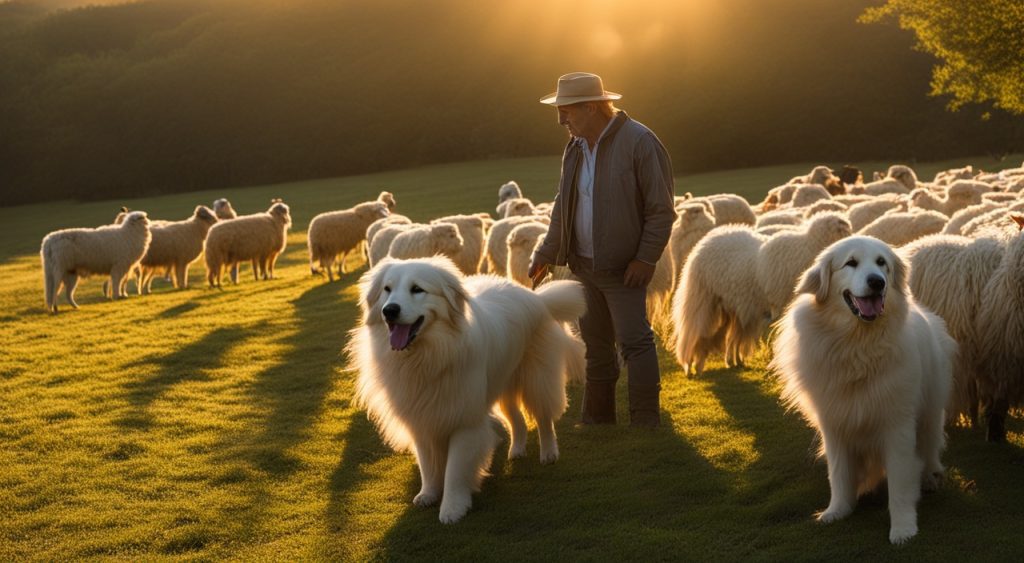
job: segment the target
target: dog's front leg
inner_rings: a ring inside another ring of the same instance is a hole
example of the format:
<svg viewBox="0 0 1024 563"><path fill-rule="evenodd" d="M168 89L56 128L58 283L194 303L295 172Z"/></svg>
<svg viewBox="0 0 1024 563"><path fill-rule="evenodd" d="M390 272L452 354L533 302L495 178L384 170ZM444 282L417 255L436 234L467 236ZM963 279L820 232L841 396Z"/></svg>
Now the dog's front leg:
<svg viewBox="0 0 1024 563"><path fill-rule="evenodd" d="M413 500L414 505L423 507L432 505L438 502L442 495L445 460L443 448L438 448L436 444L431 443L427 440L420 438L415 440L415 452L421 477L421 489Z"/></svg>
<svg viewBox="0 0 1024 563"><path fill-rule="evenodd" d="M915 452L915 431L911 423L904 428L895 429L886 439L885 466L888 484L889 508L891 523L889 538L892 544L902 544L918 533L916 507L920 495L921 475L924 465Z"/></svg>
<svg viewBox="0 0 1024 563"><path fill-rule="evenodd" d="M824 523L828 523L844 518L852 512L856 499L857 484L853 453L847 449L842 440L823 432L822 438L824 442L827 461L831 496L828 508L818 516L818 520Z"/></svg>
<svg viewBox="0 0 1024 563"><path fill-rule="evenodd" d="M487 468L495 445L494 435L486 420L478 426L456 430L449 439L447 460L444 473L444 488L439 517L442 523L455 523L466 514L472 503L471 496Z"/></svg>

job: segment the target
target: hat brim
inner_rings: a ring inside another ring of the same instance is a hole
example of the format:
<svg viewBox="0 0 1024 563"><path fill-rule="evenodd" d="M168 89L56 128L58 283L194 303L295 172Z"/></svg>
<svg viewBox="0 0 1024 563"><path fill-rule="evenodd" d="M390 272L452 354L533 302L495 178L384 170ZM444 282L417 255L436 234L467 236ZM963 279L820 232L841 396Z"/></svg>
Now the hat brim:
<svg viewBox="0 0 1024 563"><path fill-rule="evenodd" d="M554 92L540 99L539 102L543 104L555 106L560 106L592 101L609 101L621 99L623 95L606 90L602 96L566 96L560 97Z"/></svg>

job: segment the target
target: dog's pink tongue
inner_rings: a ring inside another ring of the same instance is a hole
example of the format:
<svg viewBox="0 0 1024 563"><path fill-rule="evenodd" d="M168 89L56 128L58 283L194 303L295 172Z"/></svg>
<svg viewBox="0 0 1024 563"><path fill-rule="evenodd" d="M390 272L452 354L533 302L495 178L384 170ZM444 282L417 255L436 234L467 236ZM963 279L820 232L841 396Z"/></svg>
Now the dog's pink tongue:
<svg viewBox="0 0 1024 563"><path fill-rule="evenodd" d="M874 296L866 298L854 297L859 310L863 316L873 317L882 314L884 307L884 300L882 296Z"/></svg>
<svg viewBox="0 0 1024 563"><path fill-rule="evenodd" d="M412 324L395 324L390 327L390 343L393 350L403 350L408 346L411 338L411 334Z"/></svg>

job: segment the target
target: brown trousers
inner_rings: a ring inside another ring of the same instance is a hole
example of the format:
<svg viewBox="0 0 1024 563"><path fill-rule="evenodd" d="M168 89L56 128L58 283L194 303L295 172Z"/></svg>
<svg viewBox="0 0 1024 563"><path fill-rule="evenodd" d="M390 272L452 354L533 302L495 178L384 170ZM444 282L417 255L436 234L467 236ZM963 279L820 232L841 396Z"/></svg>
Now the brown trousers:
<svg viewBox="0 0 1024 563"><path fill-rule="evenodd" d="M614 387L621 369L616 349L616 343L628 370L630 414L635 418L638 411L656 416L659 411L660 374L654 336L646 311L646 287L630 288L623 284L623 272L593 272L591 260L573 255L569 264L572 271L583 284L588 310L580 320L580 328L586 348L586 386L584 404L585 416L589 408L599 419L605 415L608 408L606 396L610 393L612 401L610 416L614 422ZM587 397L597 397L597 404L587 405Z"/></svg>

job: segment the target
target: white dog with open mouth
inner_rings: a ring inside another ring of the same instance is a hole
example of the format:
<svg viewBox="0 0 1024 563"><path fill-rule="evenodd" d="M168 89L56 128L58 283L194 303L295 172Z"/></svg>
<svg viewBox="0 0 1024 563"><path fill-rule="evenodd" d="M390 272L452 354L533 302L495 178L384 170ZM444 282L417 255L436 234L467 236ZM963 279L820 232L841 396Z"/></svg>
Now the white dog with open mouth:
<svg viewBox="0 0 1024 563"><path fill-rule="evenodd" d="M554 424L567 407L565 388L567 371L577 375L584 369L583 345L569 334L563 324L578 318L586 311L583 290L578 282L562 281L546 284L535 293L494 275L463 278L450 259L436 257L411 260L384 260L360 278L362 324L353 330L347 348L354 368L358 370L357 397L389 445L399 451L413 451L420 469L422 488L412 501L420 507L440 502L440 521L451 524L462 518L471 506L471 493L479 489L498 439L491 424L493 407L497 404L511 435L509 458L525 456L527 423L520 409L521 403L537 423L541 463L553 463L559 456Z"/></svg>
<svg viewBox="0 0 1024 563"><path fill-rule="evenodd" d="M945 474L939 458L944 445L944 409L949 399L956 346L939 317L915 303L907 288L907 266L885 243L871 237L855 236L836 242L821 253L798 285L798 295L779 322L772 365L784 383L783 400L798 410L821 435L832 497L827 508L817 518L826 523L850 515L859 494L873 490L883 478L887 478L891 543L902 543L917 534L917 505L922 487L936 488Z"/></svg>

